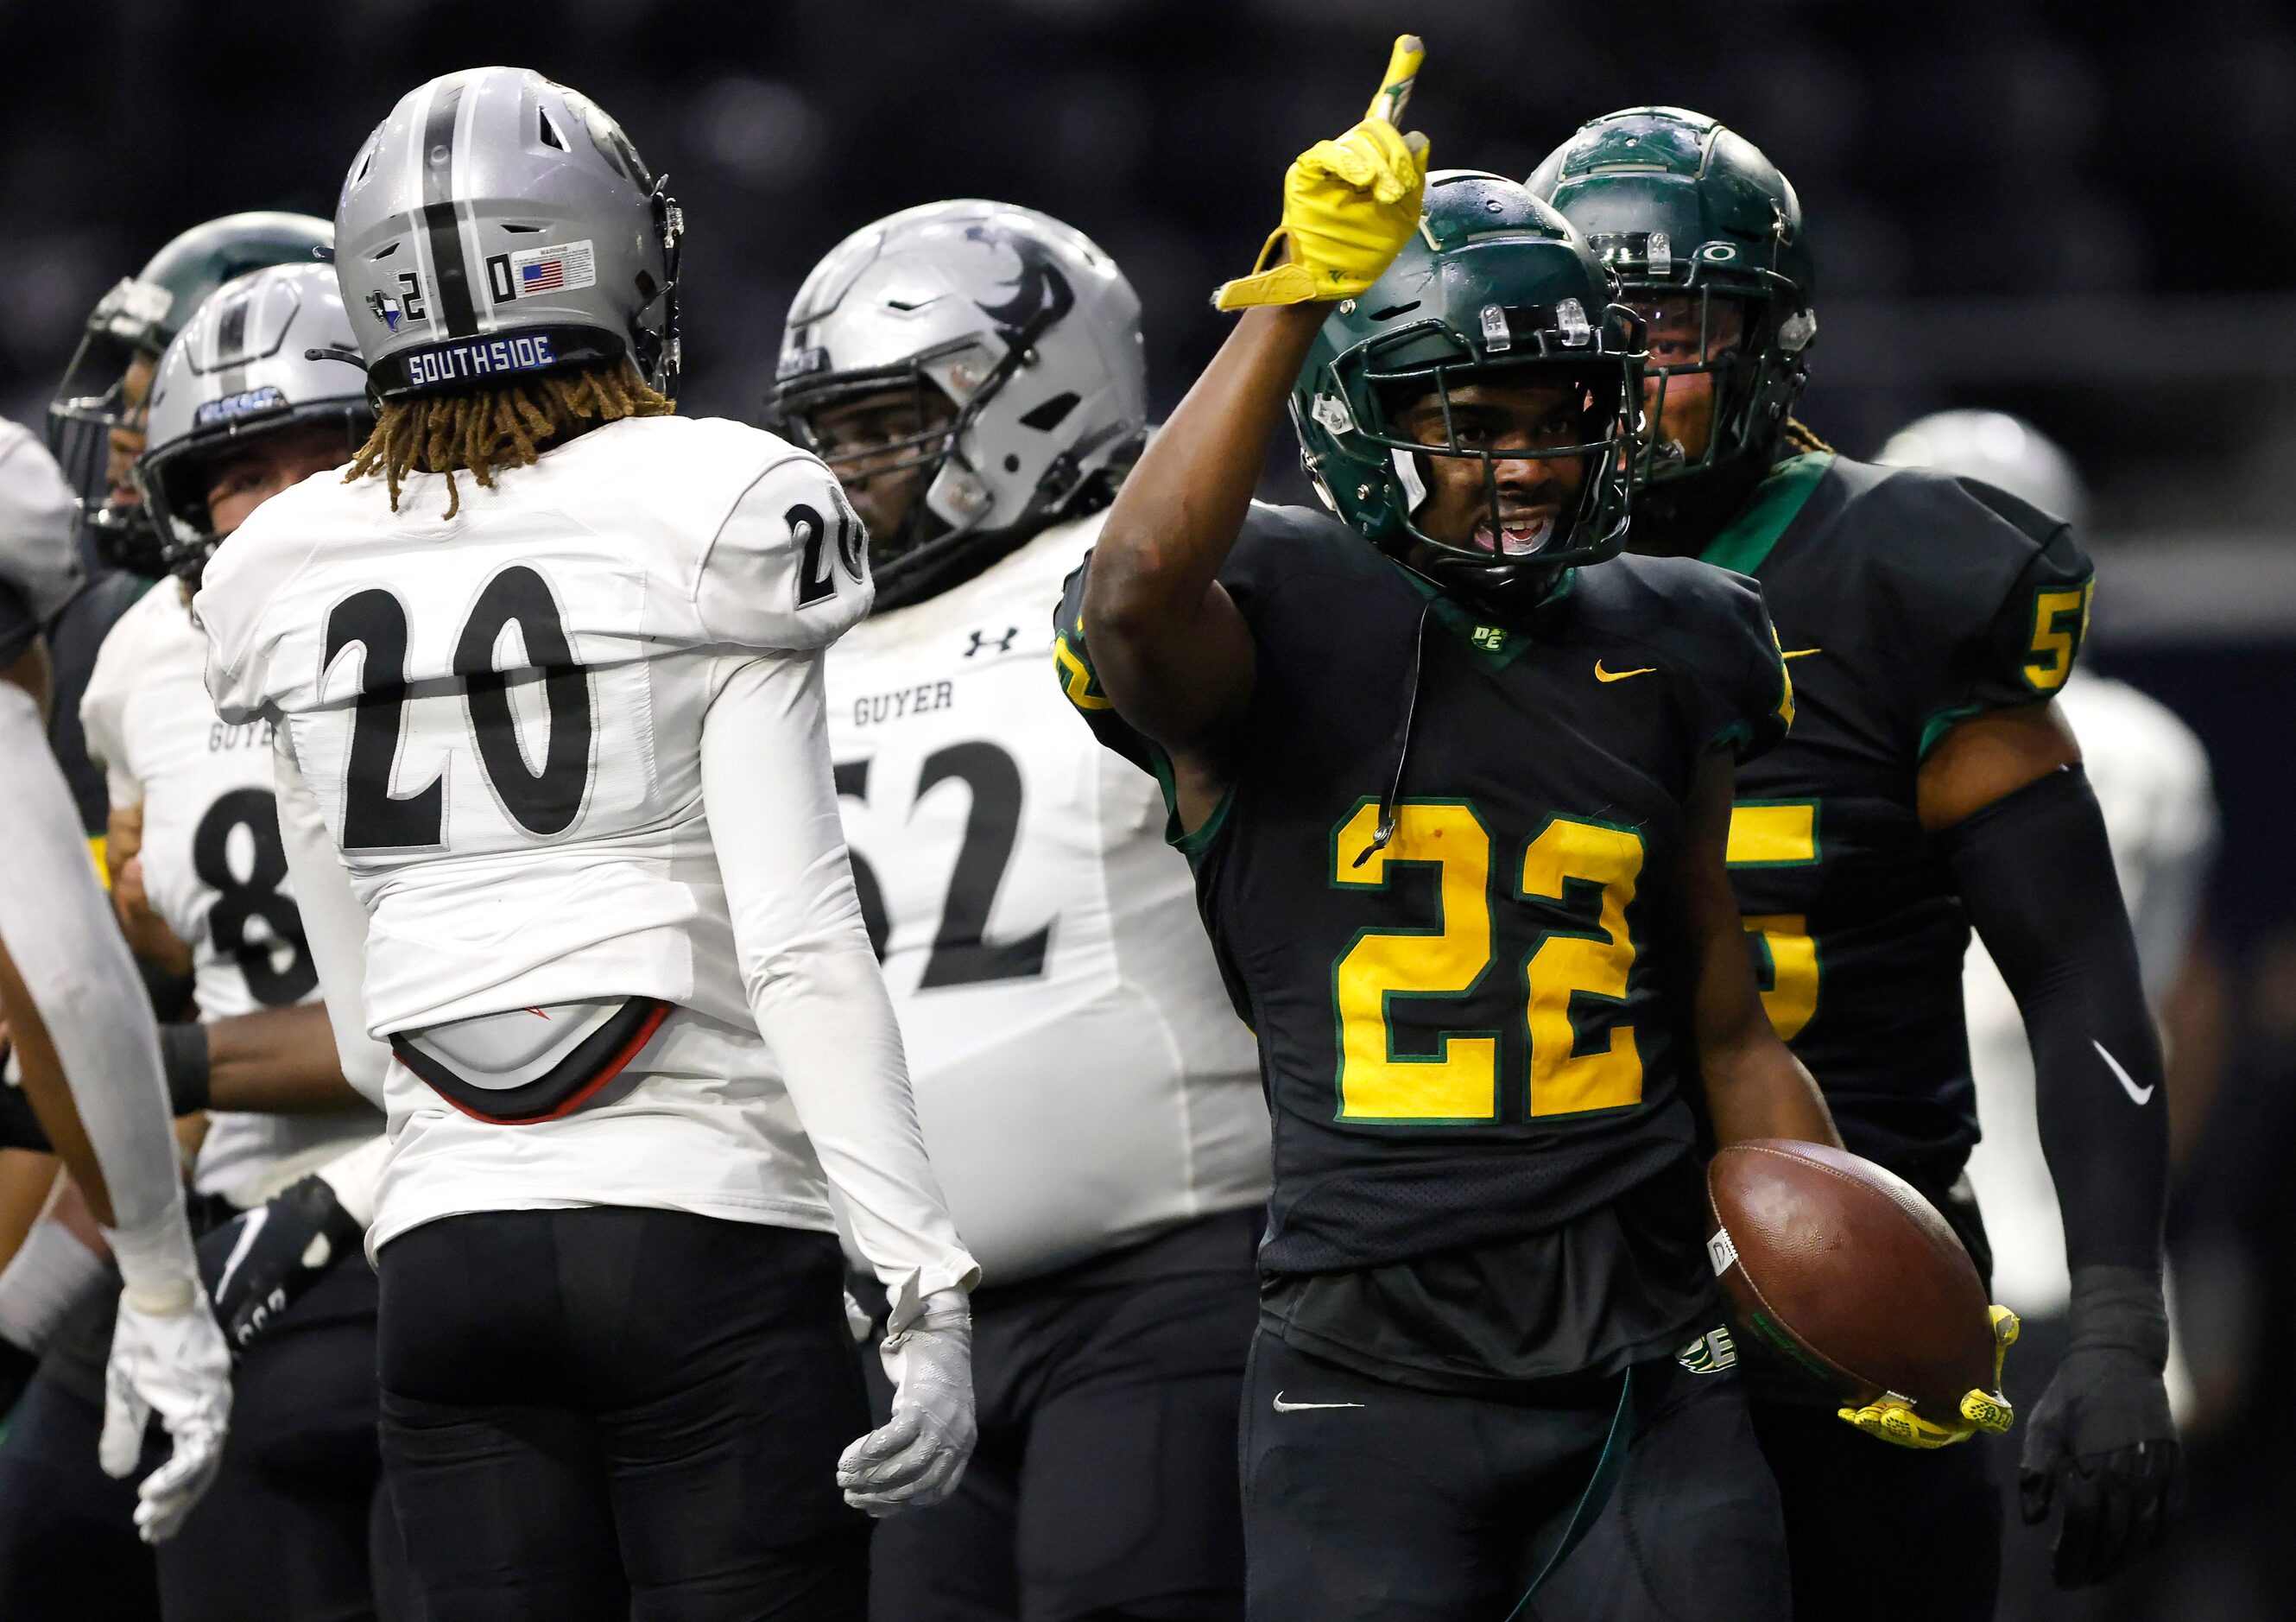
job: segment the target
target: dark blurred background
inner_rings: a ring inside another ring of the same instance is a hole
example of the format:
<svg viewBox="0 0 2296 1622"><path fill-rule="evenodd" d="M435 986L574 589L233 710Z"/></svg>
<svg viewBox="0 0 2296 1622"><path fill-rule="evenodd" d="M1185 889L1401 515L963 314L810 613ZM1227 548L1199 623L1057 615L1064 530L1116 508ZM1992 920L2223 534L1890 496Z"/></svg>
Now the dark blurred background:
<svg viewBox="0 0 2296 1622"><path fill-rule="evenodd" d="M2053 1614L2244 1619L2296 1616L2296 1476L2284 1468L2296 1421L2278 1397L2280 1351L2296 1330L2296 844L2285 836L2296 780L2296 556L2284 506L2296 470L2296 7L2261 0L2189 0L2169 8L2064 0L1711 0L1704 5L1527 0L0 0L0 412L36 424L93 301L177 230L218 213L265 206L329 214L349 156L401 93L437 72L494 61L527 64L587 91L619 119L687 208L687 410L754 417L789 297L809 266L849 229L907 203L971 193L1034 205L1079 225L1117 257L1144 298L1154 397L1168 408L1222 334L1207 292L1245 268L1275 217L1282 168L1301 146L1357 117L1396 31L1423 33L1431 55L1409 120L1431 135L1436 162L1522 174L1584 119L1620 105L1666 101L1716 114L1765 148L1800 187L1819 258L1822 333L1804 418L1850 454L1869 454L1908 418L1949 405L2019 411L2068 447L2092 486L2101 581L2092 662L2166 700L2209 745L2226 827L2193 998L2202 1045L2180 1062L2179 1311L2194 1378L2192 1507L2170 1556L2108 1596ZM1270 493L1303 489L1279 466Z"/></svg>

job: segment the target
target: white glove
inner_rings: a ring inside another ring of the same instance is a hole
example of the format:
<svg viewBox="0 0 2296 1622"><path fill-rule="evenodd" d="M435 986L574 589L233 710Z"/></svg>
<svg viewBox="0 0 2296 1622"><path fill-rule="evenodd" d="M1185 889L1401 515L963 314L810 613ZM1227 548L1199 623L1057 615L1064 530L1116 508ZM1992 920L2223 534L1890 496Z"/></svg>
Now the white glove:
<svg viewBox="0 0 2296 1622"><path fill-rule="evenodd" d="M896 1388L889 1422L852 1443L839 1460L838 1480L848 1503L874 1517L938 1503L955 1490L978 1437L970 1363L971 1330L969 1310L964 1292L948 1289L926 1297L920 1309L890 1331L880 1349L881 1359Z"/></svg>
<svg viewBox="0 0 2296 1622"><path fill-rule="evenodd" d="M106 1396L98 1460L107 1475L126 1479L137 1467L149 1420L156 1413L174 1443L169 1458L140 1484L135 1522L144 1542L156 1544L175 1534L219 1470L232 1400L230 1353L197 1273L179 1205L157 1233L131 1234L105 1231L125 1280L106 1374Z"/></svg>

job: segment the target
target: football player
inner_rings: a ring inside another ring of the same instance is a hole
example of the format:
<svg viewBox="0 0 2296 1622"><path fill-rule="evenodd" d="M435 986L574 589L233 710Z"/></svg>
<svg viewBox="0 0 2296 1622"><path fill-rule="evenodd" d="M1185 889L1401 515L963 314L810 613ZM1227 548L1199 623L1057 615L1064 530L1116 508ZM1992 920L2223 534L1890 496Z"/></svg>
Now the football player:
<svg viewBox="0 0 2296 1622"><path fill-rule="evenodd" d="M1823 1085L1849 1148L1902 1174L1948 1214L1984 1269L1984 1234L1961 1173L1977 1133L1961 992L1962 960L1972 923L2015 995L2032 1042L2040 1134L2062 1203L2071 1274L2069 1355L2027 1421L2021 1480L2028 1518L2062 1511L2056 1574L2068 1585L2106 1577L2158 1538L2177 1448L2161 1375L2168 1341L2159 1276L2166 1140L2161 1063L2102 819L2055 696L2072 672L2088 613L2092 571L2064 523L2004 492L1937 473L1865 465L1833 454L1790 416L1816 338L1813 259L1794 190L1753 145L1709 119L1677 109L1642 107L1593 120L1550 156L1530 179L1618 272L1652 333L1636 551L1718 563L1760 581L1795 677L1799 715L1787 744L1741 770L1728 852L1770 1018ZM1990 1616L1998 1560L1999 1521L1980 1447L1904 1453L1868 1445L1823 1407L1780 1396L1757 1404L1758 1428L1786 1500L1798 1614L1808 1618ZM1934 1449L1967 1435L1870 1411L1842 1415L1872 1433ZM1876 1560L1885 1546L1938 1552L1917 1560Z"/></svg>
<svg viewBox="0 0 2296 1622"><path fill-rule="evenodd" d="M316 981L283 875L266 738L218 723L201 681L204 645L189 616L190 592L214 539L211 510L227 528L275 486L345 462L372 415L331 268L308 261L258 294L246 285L208 307L197 343L178 336L149 388L155 440L130 523L113 515L115 533L162 524L152 558L176 576L135 601L107 635L81 701L89 756L111 782L111 836L102 847L132 946L151 968L192 970L200 1020L160 1028L162 1063L176 1116L208 1111L194 1182L201 1227L234 1207L249 1209L379 1130L381 1119L345 1083L324 1011L316 1008ZM264 1353L241 1371L242 1387L264 1392L234 1440L221 1492L168 1546L156 1568L170 1616L245 1614L258 1577L262 1604L338 1610L365 1604L369 1503L379 1471L373 1438L372 1274L360 1266L332 1282L326 1299L294 1320L312 1335ZM0 1518L0 1569L16 1572L49 1560L59 1536L113 1544L111 1565L135 1564L127 1507L93 1464L117 1281L53 1219L37 1232L70 1274L53 1280L61 1306L29 1413L0 1445L0 1496L28 1511ZM217 1293L243 1297L252 1269L209 1266ZM258 1527L282 1553L259 1568L243 1560L243 1538ZM293 1204L333 1214L324 1182L311 1182ZM340 1256L357 1230L338 1215L323 1248ZM221 251L193 256L172 250L160 263L212 269ZM266 248L253 231L225 243L242 257ZM258 1305L217 1300L225 1319ZM217 1251L236 1234L208 1237L202 1251ZM12 1607L37 1610L31 1596L10 1593ZM314 345L333 350L332 360L305 359ZM313 1416L338 1421L322 1436Z"/></svg>
<svg viewBox="0 0 2296 1622"><path fill-rule="evenodd" d="M2054 699L2080 743L2084 767L2105 821L2122 898L2130 919L2143 984L2174 1071L2181 1032L2166 1018L2170 1000L2201 941L2202 897L2218 844L2218 819L2208 755L2200 737L2166 705L2135 687L2079 665ZM2022 1327L2006 1390L2020 1404L2037 1399L2056 1372L2064 1348L2070 1287L2062 1217L2038 1131L2031 1050L2014 998L1980 943L1965 958L1964 988L1980 1137L1969 1159L1969 1177L1985 1215L1998 1295L2016 1304ZM1951 410L1923 417L1890 437L1876 459L1885 465L1931 466L2002 490L2085 531L2088 496L2069 456L2030 423L1997 411ZM2005 1539L2001 1617L2049 1616L2056 1608L2046 1546L2034 1533ZM2183 1372L2172 1319L2168 1380L2178 1414Z"/></svg>
<svg viewBox="0 0 2296 1622"><path fill-rule="evenodd" d="M332 251L330 223L304 214L251 210L209 220L170 239L136 274L118 282L95 305L47 411L47 442L78 495L88 580L47 628L55 668L52 737L92 839L105 833L107 797L103 773L88 762L81 733L80 699L99 648L116 620L167 570L159 531L144 508L132 471L144 449L146 399L161 354L204 300L223 283L249 271L274 264L320 262Z"/></svg>
<svg viewBox="0 0 2296 1622"><path fill-rule="evenodd" d="M1274 1121L1275 1179L1242 1437L1250 1615L1273 1618L1505 1617L1536 1585L1614 1484L1669 1561L1614 1568L1584 1615L1775 1617L1784 1604L1783 1529L1734 1371L1700 1348L1714 1310L1693 1138L1694 1074L1718 1137L1833 1138L1816 1089L1763 1021L1721 860L1734 760L1771 747L1792 718L1792 692L1755 589L1702 565L1620 556L1639 353L1632 322L1575 231L1513 182L1463 170L1424 177L1424 143L1398 134L1381 102L1365 123L1302 155L1285 181L1284 262L1222 289L1219 303L1248 312L1127 481L1062 609L1061 679L1087 720L1156 770L1231 992L1259 1038ZM1341 518L1250 505L1267 442L1288 400L1316 482Z"/></svg>
<svg viewBox="0 0 2296 1622"><path fill-rule="evenodd" d="M176 1097L177 1113L204 1101L209 1112L193 1180L195 1191L246 1212L293 1185L296 1197L255 1228L240 1223L201 1241L218 1294L241 1290L248 1254L275 1215L312 1207L324 1260L343 1260L361 1237L320 1168L381 1132L381 1120L343 1078L287 873L272 786L270 723L222 724L203 686L204 640L190 615L190 597L214 548L271 495L345 464L373 425L357 344L329 265L275 266L225 284L168 347L151 386L146 450L136 465L137 487L171 577L140 599L107 637L82 704L89 753L110 779L114 827L132 819L137 842L108 841L116 898L126 861L140 869L144 937L191 963L201 1023L162 1031L182 1081L225 1087L206 1099ZM374 1438L374 1275L361 1259L339 1267L312 1270L308 1303L282 1318L260 1349L245 1348L236 1377L242 1414L215 1489L158 1560L168 1617L354 1614L371 1602L366 1555L371 1504L381 1474ZM243 1063L214 1076L207 1033L226 1020L230 1043L271 1050L259 1088ZM243 1558L250 1537L275 1553L258 1566ZM240 1304L217 1300L227 1323Z"/></svg>
<svg viewBox="0 0 2296 1622"><path fill-rule="evenodd" d="M830 733L860 895L900 1019L926 1145L984 1280L972 1298L981 1442L954 1499L880 1527L873 1544L873 1610L890 1619L1241 1616L1243 1568L1234 1466L1235 1411L1257 1301L1252 1255L1267 1188L1267 1130L1251 1038L1230 1011L1194 914L1187 864L1164 846L1154 784L1097 747L1041 673L1053 651L1045 610L1098 533L1109 500L1145 440L1145 383L1137 296L1111 259L1076 230L1029 210L970 200L916 207L861 229L826 257L799 292L784 339L775 409L839 475L869 529L876 606L827 658Z"/></svg>
<svg viewBox="0 0 2296 1622"><path fill-rule="evenodd" d="M37 613L70 590L70 500L56 468L20 429L0 433L0 475L9 494L0 546L0 754L10 790L0 797L0 844L10 854L0 869L0 997L29 1100L74 1173L125 1280L109 1363L101 1435L89 1437L110 1475L128 1477L144 1459L146 1421L160 1416L174 1446L139 1485L133 1522L148 1543L170 1537L204 1490L217 1464L230 1408L228 1359L195 1267L151 1012L80 840L71 800L45 739L45 667L37 639ZM47 1560L68 1560L76 1550L51 1545Z"/></svg>
<svg viewBox="0 0 2296 1622"><path fill-rule="evenodd" d="M352 161L337 212L338 276L381 407L376 428L342 477L310 479L264 503L210 559L194 608L209 638L208 683L225 724L274 723L282 839L332 1019L389 1042L390 1155L368 1241L379 1257L382 1459L431 1622L526 1613L578 1619L686 1610L849 1618L864 1610L867 1518L946 1494L973 1439L965 1290L975 1278L922 1152L891 1008L863 924L840 830L824 725L820 655L870 604L865 537L817 459L753 427L674 416L679 210L619 128L589 99L526 70L486 67L436 78L405 95ZM898 1388L889 1421L873 1431L842 1305L831 1190L892 1302L884 1355Z"/></svg>

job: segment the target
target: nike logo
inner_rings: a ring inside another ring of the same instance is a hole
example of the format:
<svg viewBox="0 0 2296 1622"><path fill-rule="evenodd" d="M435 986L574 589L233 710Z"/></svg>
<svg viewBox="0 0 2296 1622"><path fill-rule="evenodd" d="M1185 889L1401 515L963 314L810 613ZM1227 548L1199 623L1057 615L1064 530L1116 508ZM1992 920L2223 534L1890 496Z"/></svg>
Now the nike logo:
<svg viewBox="0 0 2296 1622"><path fill-rule="evenodd" d="M1288 1402L1280 1391L1275 1396L1273 1404L1275 1412L1283 1413L1311 1410L1360 1409L1366 1405L1360 1403Z"/></svg>
<svg viewBox="0 0 2296 1622"><path fill-rule="evenodd" d="M2153 1086L2138 1087L2126 1070L2101 1042L2093 1041L2093 1045L2111 1070L2122 1089L2136 1106L2143 1107L2148 1103L2155 1090Z"/></svg>
<svg viewBox="0 0 2296 1622"><path fill-rule="evenodd" d="M232 1280L269 1219L269 1206L260 1206L249 1212L242 1224L242 1232L234 1242L214 1292L215 1300L221 1300L227 1295Z"/></svg>
<svg viewBox="0 0 2296 1622"><path fill-rule="evenodd" d="M1642 667L1637 669L1616 672L1606 671L1599 658L1595 668L1595 674L1598 681L1605 683L1613 682L1643 674L1652 673L1658 667Z"/></svg>
<svg viewBox="0 0 2296 1622"><path fill-rule="evenodd" d="M1782 659L1789 660L1809 656L1823 652L1820 647L1813 647L1793 650L1782 650Z"/></svg>

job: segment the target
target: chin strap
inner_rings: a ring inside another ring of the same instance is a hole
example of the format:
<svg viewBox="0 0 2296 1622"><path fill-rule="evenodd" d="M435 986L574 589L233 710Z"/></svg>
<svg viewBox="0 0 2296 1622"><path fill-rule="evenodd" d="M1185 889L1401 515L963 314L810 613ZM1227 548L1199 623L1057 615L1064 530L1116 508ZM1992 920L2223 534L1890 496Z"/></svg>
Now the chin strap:
<svg viewBox="0 0 2296 1622"><path fill-rule="evenodd" d="M1355 860L1353 867L1361 868L1373 853L1385 849L1396 831L1398 804L1421 683L1425 628L1432 608L1432 598L1423 602L1414 627L1410 672L1400 720L1393 745L1394 766L1380 809L1380 816L1374 836Z"/></svg>

